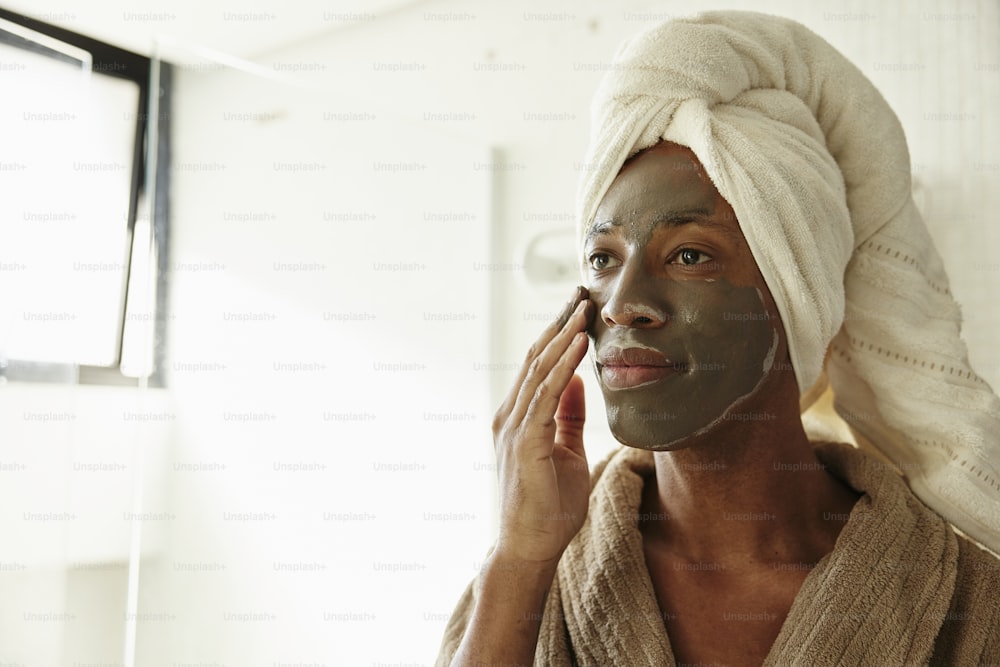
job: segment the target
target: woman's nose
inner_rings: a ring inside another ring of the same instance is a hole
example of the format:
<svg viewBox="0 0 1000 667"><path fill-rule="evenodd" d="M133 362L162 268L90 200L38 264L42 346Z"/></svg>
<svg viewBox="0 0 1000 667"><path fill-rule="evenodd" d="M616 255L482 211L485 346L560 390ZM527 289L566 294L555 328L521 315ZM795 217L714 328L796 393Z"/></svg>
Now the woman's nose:
<svg viewBox="0 0 1000 667"><path fill-rule="evenodd" d="M658 295L656 289L658 281L644 272L641 266L627 266L619 274L611 289L605 292L607 299L600 312L602 319L608 327L623 326L638 328L657 328L663 326L670 319L663 295Z"/></svg>

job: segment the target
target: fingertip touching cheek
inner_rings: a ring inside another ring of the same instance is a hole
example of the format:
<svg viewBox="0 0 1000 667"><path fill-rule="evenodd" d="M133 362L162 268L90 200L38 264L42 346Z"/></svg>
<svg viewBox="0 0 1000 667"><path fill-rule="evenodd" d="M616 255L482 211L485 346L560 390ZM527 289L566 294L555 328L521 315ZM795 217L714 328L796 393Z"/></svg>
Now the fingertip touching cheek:
<svg viewBox="0 0 1000 667"><path fill-rule="evenodd" d="M597 313L588 331L594 343L595 366L605 399L611 431L623 444L650 449L667 449L725 419L736 418L733 411L758 389L787 351L779 315L729 204L719 194L689 149L663 141L627 162L601 202L584 243L585 282Z"/></svg>

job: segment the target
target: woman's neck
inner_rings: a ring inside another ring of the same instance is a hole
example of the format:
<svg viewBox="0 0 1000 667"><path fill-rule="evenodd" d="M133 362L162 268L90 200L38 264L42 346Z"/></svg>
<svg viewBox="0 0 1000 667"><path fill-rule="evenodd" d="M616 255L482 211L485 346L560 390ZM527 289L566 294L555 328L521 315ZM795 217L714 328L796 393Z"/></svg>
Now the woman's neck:
<svg viewBox="0 0 1000 667"><path fill-rule="evenodd" d="M801 424L796 393L781 392L771 401L744 408L683 449L655 452L655 484L647 484L643 503L650 516L668 516L668 520L642 525L646 540L654 540L679 558L695 562L771 565L776 562L814 562L830 551L859 495L825 469L815 455Z"/></svg>

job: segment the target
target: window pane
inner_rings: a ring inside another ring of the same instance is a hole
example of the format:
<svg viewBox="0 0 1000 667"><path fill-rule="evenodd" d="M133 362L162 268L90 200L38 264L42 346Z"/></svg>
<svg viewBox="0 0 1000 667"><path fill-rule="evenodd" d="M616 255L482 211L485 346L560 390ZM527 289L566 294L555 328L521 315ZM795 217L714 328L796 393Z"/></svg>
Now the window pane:
<svg viewBox="0 0 1000 667"><path fill-rule="evenodd" d="M116 362L127 264L127 223L139 88L136 83L90 72L88 66L0 42L0 294L0 358L107 366Z"/></svg>

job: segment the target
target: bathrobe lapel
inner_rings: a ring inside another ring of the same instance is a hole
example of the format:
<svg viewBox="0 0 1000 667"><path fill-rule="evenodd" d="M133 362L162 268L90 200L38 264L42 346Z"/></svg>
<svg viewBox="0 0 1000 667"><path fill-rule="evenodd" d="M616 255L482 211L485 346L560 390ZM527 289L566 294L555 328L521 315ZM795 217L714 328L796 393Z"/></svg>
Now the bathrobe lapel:
<svg viewBox="0 0 1000 667"><path fill-rule="evenodd" d="M948 609L955 581L958 550L956 537L941 517L927 510L907 490L899 476L880 462L846 445L822 444L816 450L820 460L855 489L865 494L857 503L834 548L807 577L764 664L770 665L926 664L931 656L934 640ZM642 540L637 524L644 477L654 473L651 453L623 448L597 474L586 524L565 552L546 605L536 665L675 665L674 658L645 562Z"/></svg>

